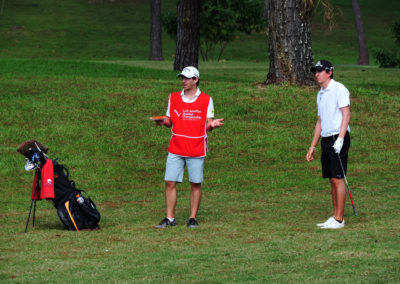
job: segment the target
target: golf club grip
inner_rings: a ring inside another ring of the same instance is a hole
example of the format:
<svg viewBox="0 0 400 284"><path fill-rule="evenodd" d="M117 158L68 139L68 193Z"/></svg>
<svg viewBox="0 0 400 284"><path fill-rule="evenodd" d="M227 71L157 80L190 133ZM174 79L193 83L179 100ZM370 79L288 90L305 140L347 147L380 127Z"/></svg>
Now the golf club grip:
<svg viewBox="0 0 400 284"><path fill-rule="evenodd" d="M352 204L353 206L354 204L354 203L350 190L348 190L348 194L351 202Z"/></svg>

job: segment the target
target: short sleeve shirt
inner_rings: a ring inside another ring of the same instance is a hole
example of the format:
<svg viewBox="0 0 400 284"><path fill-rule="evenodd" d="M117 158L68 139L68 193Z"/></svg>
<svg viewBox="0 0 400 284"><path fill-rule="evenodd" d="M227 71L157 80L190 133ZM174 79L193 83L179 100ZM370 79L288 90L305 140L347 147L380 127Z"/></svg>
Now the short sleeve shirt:
<svg viewBox="0 0 400 284"><path fill-rule="evenodd" d="M192 103L196 101L196 100L199 96L201 92L199 88L197 88L197 91L194 97L193 98L189 98L184 95L184 90L182 90L181 94L182 100L186 103ZM207 113L207 118L214 118L214 110L213 101L211 97L210 98ZM170 117L170 97L168 103L168 108L166 114L166 116Z"/></svg>
<svg viewBox="0 0 400 284"><path fill-rule="evenodd" d="M321 136L325 137L338 134L340 132L340 128L342 120L342 113L340 109L344 107L350 106L350 94L347 88L342 84L338 82L333 79L332 78L327 88L321 88L317 95L318 115L321 119ZM350 131L350 127L348 127L347 131Z"/></svg>

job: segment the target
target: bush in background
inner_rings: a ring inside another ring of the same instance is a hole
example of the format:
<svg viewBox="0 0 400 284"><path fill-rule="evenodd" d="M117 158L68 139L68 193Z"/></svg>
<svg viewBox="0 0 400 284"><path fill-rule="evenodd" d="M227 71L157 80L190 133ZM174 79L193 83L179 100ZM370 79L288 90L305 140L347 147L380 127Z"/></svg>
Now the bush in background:
<svg viewBox="0 0 400 284"><path fill-rule="evenodd" d="M377 62L381 68L400 68L400 58L398 54L399 54L399 48L394 52L390 51L380 48L375 48L373 51L375 57ZM396 44L400 47L400 18L395 22L393 23L392 27L392 31L394 35Z"/></svg>

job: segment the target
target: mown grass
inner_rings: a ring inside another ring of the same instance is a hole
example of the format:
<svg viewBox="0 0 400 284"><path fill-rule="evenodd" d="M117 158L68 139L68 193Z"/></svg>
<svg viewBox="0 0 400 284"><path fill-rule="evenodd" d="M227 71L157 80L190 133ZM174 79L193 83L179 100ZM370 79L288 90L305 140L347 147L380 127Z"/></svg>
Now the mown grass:
<svg viewBox="0 0 400 284"><path fill-rule="evenodd" d="M213 96L217 115L226 119L226 125L210 134L210 151L206 161L203 203L198 218L201 226L195 230L186 229L185 222L188 216L189 186L187 180L180 186L177 211L178 227L160 231L152 228L164 215L163 173L167 146L170 134L168 129L156 127L147 116L165 113L169 92L180 89L180 82L164 64L136 62L98 63L79 61L19 60L1 60L0 69L0 122L1 175L4 179L0 186L1 254L0 278L2 282L296 282L328 283L347 282L399 282L398 236L399 170L399 115L400 99L397 87L399 71L339 66L335 69L336 78L348 86L352 95L352 143L348 177L359 215L355 218L348 202L345 212L346 228L339 231L321 231L314 225L332 213L328 182L321 179L319 162L305 163L305 152L309 145L316 116L315 89L289 86L259 87L266 74L264 67L256 63L207 63L200 66L202 73L201 89ZM50 147L50 156L67 165L79 188L86 190L98 205L102 218L100 231L78 233L65 231L53 208L45 200L38 203L36 226L23 233L30 202L30 191L33 175L24 171L24 158L15 152L18 144L33 137Z"/></svg>

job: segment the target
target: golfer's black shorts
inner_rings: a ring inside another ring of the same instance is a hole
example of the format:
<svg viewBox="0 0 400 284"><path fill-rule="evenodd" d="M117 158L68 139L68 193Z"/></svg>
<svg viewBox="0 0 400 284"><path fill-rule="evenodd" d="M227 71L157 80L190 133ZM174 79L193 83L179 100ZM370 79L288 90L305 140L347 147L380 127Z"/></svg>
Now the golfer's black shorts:
<svg viewBox="0 0 400 284"><path fill-rule="evenodd" d="M321 154L322 174L323 178L344 178L343 171L341 167L338 154L334 150L333 146L335 142L339 135L333 135L335 136L323 137L321 140L321 149L322 153ZM348 131L344 138L344 142L340 154L341 159L344 170L347 175L347 169L348 153L350 146L350 135Z"/></svg>

